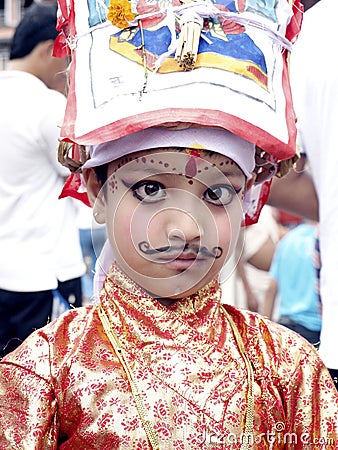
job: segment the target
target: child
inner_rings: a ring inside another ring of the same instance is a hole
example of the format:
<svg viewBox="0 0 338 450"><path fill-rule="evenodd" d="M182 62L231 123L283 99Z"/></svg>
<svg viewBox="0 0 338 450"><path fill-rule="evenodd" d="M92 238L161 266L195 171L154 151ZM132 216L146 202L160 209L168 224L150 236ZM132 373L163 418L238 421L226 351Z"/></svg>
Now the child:
<svg viewBox="0 0 338 450"><path fill-rule="evenodd" d="M97 139L81 169L96 221L106 223L107 235L114 255L97 304L70 311L34 334L0 363L0 448L71 449L149 449L304 448L319 444L332 449L337 447L338 398L329 374L313 348L296 334L253 313L220 304L221 292L217 276L235 248L243 214L252 204L248 199L251 191L263 177L269 174L254 143L231 130L200 123L189 109L181 108L172 113L155 110L129 118L121 136L116 137L121 123L83 133L83 139ZM146 127L141 125L146 116L147 123L157 122ZM148 96L140 106L147 108Z"/></svg>
<svg viewBox="0 0 338 450"><path fill-rule="evenodd" d="M16 351L1 362L1 416L0 448L88 448L172 449L229 448L246 442L265 448L287 448L291 434L301 448L300 439L307 443L318 437L327 439L327 448L335 448L337 441L338 400L329 375L312 347L299 337L255 314L220 305L220 292L217 276L236 240L241 220L242 199L252 183L255 150L253 145L229 133L213 129L191 128L184 130L147 130L124 140L96 146L87 165L84 174L97 221L106 221L109 239L115 254L115 261L104 284L99 304L72 311L34 334ZM122 145L133 149L132 153L125 151L123 157L114 159ZM98 178L106 170L107 180L102 190ZM136 146L143 139L147 144L147 150ZM190 150L197 141L201 144L201 150Z"/></svg>

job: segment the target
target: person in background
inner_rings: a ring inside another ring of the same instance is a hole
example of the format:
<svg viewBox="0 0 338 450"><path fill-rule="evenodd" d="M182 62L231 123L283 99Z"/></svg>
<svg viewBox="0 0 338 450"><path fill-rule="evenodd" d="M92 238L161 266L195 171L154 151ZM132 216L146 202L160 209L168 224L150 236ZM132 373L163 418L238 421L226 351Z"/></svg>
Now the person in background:
<svg viewBox="0 0 338 450"><path fill-rule="evenodd" d="M241 237L236 249L236 256L233 257L239 261L233 273L227 276L226 268L221 272L220 279L222 290L222 299L223 303L233 302L234 306L243 308L262 313L265 293L270 281L269 271L279 237L279 226L274 217L275 211L266 204L262 209L258 222L249 226L242 228L241 233Z"/></svg>
<svg viewBox="0 0 338 450"><path fill-rule="evenodd" d="M272 313L277 295L279 300L278 310L279 314L278 322L298 333L314 345L318 346L321 327L320 303L316 283L316 277L314 261L315 244L317 232L317 224L309 223L302 223L291 229L286 234L279 242L274 256L270 271L271 281L266 293L263 315L272 318Z"/></svg>
<svg viewBox="0 0 338 450"><path fill-rule="evenodd" d="M338 116L338 61L331 52L336 44L336 18L338 14L338 2L334 0L321 0L305 13L301 33L292 53L290 66L291 78L299 138L298 143L303 155L301 159L302 165L289 173L285 179L274 180L270 194L269 204L312 220L319 220L320 252L321 261L320 282L320 295L322 303L322 324L319 353L327 366L338 388L338 353L336 347L338 336L337 318L338 314L338 298L336 285L338 265L338 251L336 243L338 232L338 188L336 170L338 163L337 140L336 132ZM308 160L309 167L305 166Z"/></svg>
<svg viewBox="0 0 338 450"><path fill-rule="evenodd" d="M53 290L57 289L62 296L74 306L80 306L82 302L81 277L85 270L79 241L77 223L77 208L71 199L58 200L65 178L70 172L57 162L58 137L66 103L66 97L50 87L58 86L61 91L66 82L67 58L54 58L53 47L56 36L56 5L35 4L27 9L15 32L11 46L8 70L0 72L0 96L1 100L0 117L0 249L0 357L14 349L34 330L47 324L52 314Z"/></svg>
<svg viewBox="0 0 338 450"><path fill-rule="evenodd" d="M97 258L100 254L103 246L106 240L106 234L105 227L96 223L96 221L93 221L92 210L88 206L78 202L79 204L78 224L80 237L80 242L83 256L86 267L86 273L82 276L81 280L83 299L83 303L85 304L93 301L93 282Z"/></svg>

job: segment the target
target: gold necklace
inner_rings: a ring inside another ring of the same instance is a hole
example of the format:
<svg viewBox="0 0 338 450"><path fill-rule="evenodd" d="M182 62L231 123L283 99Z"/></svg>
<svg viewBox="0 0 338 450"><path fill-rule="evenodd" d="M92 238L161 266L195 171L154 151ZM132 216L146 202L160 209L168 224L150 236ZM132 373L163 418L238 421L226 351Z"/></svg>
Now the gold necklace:
<svg viewBox="0 0 338 450"><path fill-rule="evenodd" d="M244 433L242 441L241 449L246 450L250 448L250 442L253 442L254 420L254 398L253 393L254 375L252 365L244 346L243 341L236 325L231 317L221 303L220 307L227 319L230 325L234 335L237 345L245 364L247 371L248 390L247 399L248 406L247 407L245 425Z"/></svg>
<svg viewBox="0 0 338 450"><path fill-rule="evenodd" d="M155 431L150 421L142 398L142 394L139 389L130 367L124 354L124 350L117 336L110 325L109 319L101 305L98 305L98 313L106 334L109 339L114 350L125 372L128 379L138 412L148 439L153 450L160 450Z"/></svg>
<svg viewBox="0 0 338 450"><path fill-rule="evenodd" d="M124 370L128 379L139 416L142 422L146 435L153 450L160 450L156 434L148 415L143 401L142 394L139 389L131 369L124 354L124 350L120 342L118 337L112 328L108 317L101 305L99 303L98 308L98 313L105 332ZM233 334L247 370L248 390L247 400L248 404L246 415L244 434L242 438L241 450L246 450L250 448L250 443L253 439L254 415L254 406L253 387L254 377L252 365L246 351L241 337L237 327L232 319L224 307L221 304L220 307L231 327Z"/></svg>

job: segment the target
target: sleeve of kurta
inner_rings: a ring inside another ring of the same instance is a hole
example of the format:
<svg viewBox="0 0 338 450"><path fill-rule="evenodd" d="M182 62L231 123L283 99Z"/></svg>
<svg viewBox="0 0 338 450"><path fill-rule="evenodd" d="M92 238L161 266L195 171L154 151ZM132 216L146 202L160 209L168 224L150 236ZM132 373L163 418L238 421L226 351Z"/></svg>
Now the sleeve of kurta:
<svg viewBox="0 0 338 450"><path fill-rule="evenodd" d="M47 373L41 373L39 367L45 367L49 371L49 359L47 345L40 341L40 346L35 346L33 355L32 346L28 347L24 344L17 350L0 362L0 450L20 450L24 449L47 450L53 450L57 448L56 403L53 386Z"/></svg>
<svg viewBox="0 0 338 450"><path fill-rule="evenodd" d="M285 449L308 449L312 448L329 450L338 449L338 394L328 371L317 354L317 352L311 345L304 341L304 345L299 350L295 349L292 351L296 368L291 375L291 379L284 385L284 397L288 420L285 426L285 431L284 439ZM297 354L298 358L294 358Z"/></svg>

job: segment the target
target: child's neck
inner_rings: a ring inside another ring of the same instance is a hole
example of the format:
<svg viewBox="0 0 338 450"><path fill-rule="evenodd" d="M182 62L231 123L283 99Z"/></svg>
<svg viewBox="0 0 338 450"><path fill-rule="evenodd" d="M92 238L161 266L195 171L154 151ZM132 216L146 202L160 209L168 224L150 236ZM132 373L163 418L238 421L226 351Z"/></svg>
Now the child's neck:
<svg viewBox="0 0 338 450"><path fill-rule="evenodd" d="M157 298L156 300L163 306L168 307L170 306L178 300L180 299L164 298Z"/></svg>

